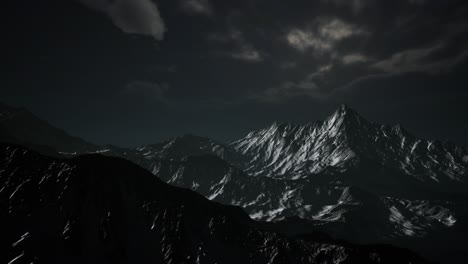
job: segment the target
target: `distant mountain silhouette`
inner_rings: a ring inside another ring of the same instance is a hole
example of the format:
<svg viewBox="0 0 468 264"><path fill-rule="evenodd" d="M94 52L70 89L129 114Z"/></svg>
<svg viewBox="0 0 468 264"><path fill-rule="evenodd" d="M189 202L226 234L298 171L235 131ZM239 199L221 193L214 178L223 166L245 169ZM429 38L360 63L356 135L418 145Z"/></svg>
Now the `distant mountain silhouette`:
<svg viewBox="0 0 468 264"><path fill-rule="evenodd" d="M96 150L98 147L81 139L70 135L64 131L54 127L45 121L36 117L34 114L23 108L15 108L0 103L0 141L7 142L12 142L28 146L48 154L58 155L57 152L67 152L71 153L76 152L82 152Z"/></svg>

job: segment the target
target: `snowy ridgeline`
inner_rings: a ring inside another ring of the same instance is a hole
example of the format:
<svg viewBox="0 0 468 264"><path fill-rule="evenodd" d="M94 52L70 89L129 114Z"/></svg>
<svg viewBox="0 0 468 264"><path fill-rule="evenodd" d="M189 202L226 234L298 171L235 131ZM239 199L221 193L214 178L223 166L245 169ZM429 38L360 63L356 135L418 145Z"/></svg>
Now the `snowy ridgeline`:
<svg viewBox="0 0 468 264"><path fill-rule="evenodd" d="M102 154L126 158L146 168L167 183L197 191L209 199L226 204L240 206L254 219L264 221L277 221L296 216L310 221L318 226L357 221L368 213L379 212L376 221L383 232L374 236L379 238L410 237L422 237L435 230L445 229L456 225L458 219L456 210L450 201L428 198L425 191L428 187L440 192L456 186L465 186L467 177L468 157L466 150L449 143L417 139L399 126L387 126L369 122L347 106L342 106L325 120L302 125L278 124L249 133L246 137L225 145L210 139L189 135L175 138L166 142L130 149L104 148L95 152ZM411 193L413 197L405 197L405 193ZM424 195L418 196L418 191Z"/></svg>
<svg viewBox="0 0 468 264"><path fill-rule="evenodd" d="M456 195L466 193L468 165L468 153L466 149L447 142L422 140L412 135L399 126L380 125L366 120L347 106L342 106L325 120L301 125L275 123L266 128L251 132L244 137L225 145L211 139L190 135L180 136L164 142L133 148L121 148L113 146L96 146L70 136L23 111L16 114L13 110L7 113L9 122L3 126L17 126L15 136L24 136L13 143L30 142L32 148L54 156L53 149L59 150L61 156L72 157L83 154L95 154L120 157L129 160L151 172L167 183L195 191L214 201L224 204L240 206L255 220L275 222L287 221L295 217L307 221L307 225L333 234L340 237L361 242L384 241L398 244L400 239L419 238L423 241L431 234L437 234L437 240L443 241L453 235L452 230L462 230L467 223L464 211L466 199L457 199L439 194L450 193ZM31 183L26 180L18 183L11 194L13 199ZM25 127L31 127L28 131L45 131L44 136L18 133ZM68 189L67 177L63 177L63 192ZM33 128L36 123L41 123L40 130ZM43 174L45 182L48 176ZM355 233L346 233L353 229Z"/></svg>
<svg viewBox="0 0 468 264"><path fill-rule="evenodd" d="M164 183L147 171L125 160L97 155L91 155L65 160L46 157L20 147L1 145L0 150L0 203L0 246L0 263L16 264L21 263L188 263L210 264L221 263L227 264L244 263L266 264L345 263L408 263L423 264L427 262L412 252L389 246L360 246L328 239L325 243L314 236L302 239L293 239L266 229L273 229L253 221L240 209L212 202L191 191L174 187Z"/></svg>

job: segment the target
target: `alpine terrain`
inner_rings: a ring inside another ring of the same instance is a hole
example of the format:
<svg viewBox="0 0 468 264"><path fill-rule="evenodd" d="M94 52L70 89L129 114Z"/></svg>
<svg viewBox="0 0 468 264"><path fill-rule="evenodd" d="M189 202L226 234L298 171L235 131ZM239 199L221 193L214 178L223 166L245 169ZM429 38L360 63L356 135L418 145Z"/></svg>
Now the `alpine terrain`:
<svg viewBox="0 0 468 264"><path fill-rule="evenodd" d="M357 246L333 240L318 234L292 238L266 230L261 224L250 219L240 208L211 202L194 192L167 185L147 171L125 160L97 155L88 155L66 160L49 158L18 146L1 144L0 149L0 229L1 263L195 263L390 263L428 263L413 253L389 246Z"/></svg>
<svg viewBox="0 0 468 264"><path fill-rule="evenodd" d="M391 126L378 124L367 120L349 107L343 105L324 120L300 125L285 123L275 123L268 127L251 132L244 137L226 144L214 140L193 135L184 135L167 141L135 148L124 148L112 146L98 146L80 141L49 125L35 121L36 117L23 118L25 110L8 107L7 113L3 110L0 126L2 131L2 141L22 144L50 156L51 148L58 156L70 158L83 154L94 154L62 161L67 164L93 159L122 163L120 159L103 159L95 154L124 158L144 168L161 180L172 185L193 190L213 201L223 204L241 207L251 218L261 222L251 222L247 216L240 218L251 224L256 223L269 232L278 232L287 237L300 237L307 233L325 232L336 238L362 244L377 243L392 244L414 250L429 259L449 263L466 258L468 239L467 185L468 177L468 152L466 148L447 142L417 138L399 125ZM39 126L47 137L36 137L11 132L17 127L29 126L33 132ZM48 136L59 134L60 141L51 141ZM30 146L46 146L48 151Z"/></svg>

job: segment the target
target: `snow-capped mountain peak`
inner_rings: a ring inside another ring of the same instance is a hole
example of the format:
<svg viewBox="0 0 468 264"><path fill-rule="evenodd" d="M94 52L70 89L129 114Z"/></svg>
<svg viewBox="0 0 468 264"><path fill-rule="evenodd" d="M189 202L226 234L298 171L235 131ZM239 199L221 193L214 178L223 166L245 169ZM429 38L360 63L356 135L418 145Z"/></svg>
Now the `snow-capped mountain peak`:
<svg viewBox="0 0 468 264"><path fill-rule="evenodd" d="M22 118L18 115L8 115L13 122L0 118L5 129L3 140L9 141L8 136L14 134L20 142L28 141L57 147L43 134L24 134L24 127L31 127L30 131L39 131L42 126L47 135L63 135L52 139L62 138L71 156L88 153L125 158L146 169L167 183L194 190L214 201L243 207L253 219L271 221L289 221L289 217L299 217L306 228L312 222L314 226L326 231L331 227L335 233L337 226L345 226L337 236L359 242L406 237L418 238L433 230L446 232L447 228L465 223L464 205L446 198L443 193L465 194L468 175L468 153L466 149L444 141L424 140L411 135L400 125L382 125L367 120L346 105L342 105L328 117L323 120L300 125L276 122L265 128L257 130L238 140L226 145L207 138L190 135L181 136L159 143L131 149L112 146L98 146L94 149L85 147L70 136L61 134L54 128L33 118ZM359 230L359 237L354 233L346 230Z"/></svg>
<svg viewBox="0 0 468 264"><path fill-rule="evenodd" d="M252 132L242 139L232 142L229 147L247 157L247 162L243 168L248 174L295 179L302 178L314 173L318 173L329 167L345 170L349 161L363 158L394 169L423 181L441 182L447 180L466 181L468 170L468 152L464 149L451 144L419 139L413 136L400 125L389 126L370 122L348 106L342 104L335 112L323 121L313 122L302 125L296 125L288 123L274 123L269 127Z"/></svg>
<svg viewBox="0 0 468 264"><path fill-rule="evenodd" d="M231 147L250 157L250 163L245 168L250 174L274 177L287 175L294 179L305 176L311 173L318 172L328 166L338 166L356 155L350 147L348 136L348 128L352 129L367 122L354 111L345 105L343 105L329 117L323 121L309 123L302 125L296 125L288 123L274 123L267 128L249 133L246 137L230 144Z"/></svg>

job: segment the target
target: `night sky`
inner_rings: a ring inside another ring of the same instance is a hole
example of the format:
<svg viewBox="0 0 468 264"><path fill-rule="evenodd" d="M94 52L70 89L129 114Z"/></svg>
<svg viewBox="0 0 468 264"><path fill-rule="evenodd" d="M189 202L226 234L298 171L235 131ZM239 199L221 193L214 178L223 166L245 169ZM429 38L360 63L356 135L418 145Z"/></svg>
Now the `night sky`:
<svg viewBox="0 0 468 264"><path fill-rule="evenodd" d="M468 147L468 0L290 0L68 0L12 0L2 4L3 34L2 79L0 101L9 105L26 107L38 116L74 135L95 143L110 143L123 146L146 144L189 133L226 141L241 137L249 131L267 126L274 121L302 123L323 119L341 104L346 103L368 119L380 123L401 124L414 134L424 138L450 140Z"/></svg>

